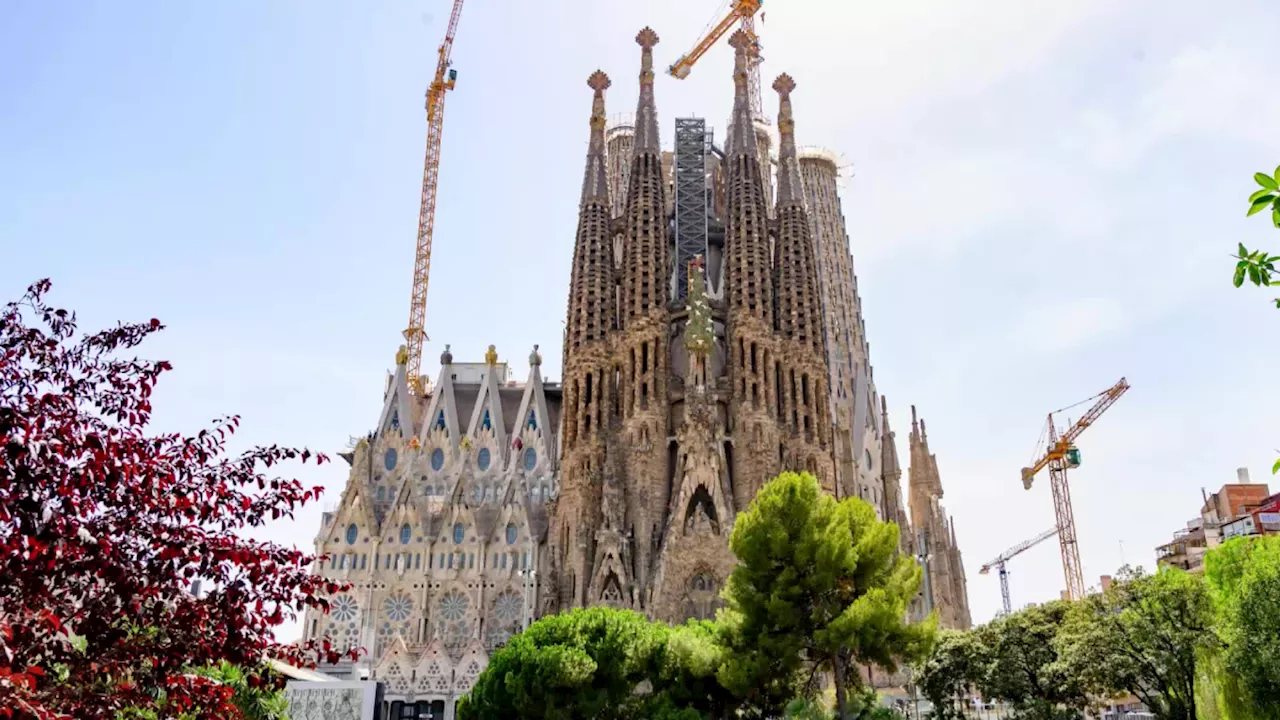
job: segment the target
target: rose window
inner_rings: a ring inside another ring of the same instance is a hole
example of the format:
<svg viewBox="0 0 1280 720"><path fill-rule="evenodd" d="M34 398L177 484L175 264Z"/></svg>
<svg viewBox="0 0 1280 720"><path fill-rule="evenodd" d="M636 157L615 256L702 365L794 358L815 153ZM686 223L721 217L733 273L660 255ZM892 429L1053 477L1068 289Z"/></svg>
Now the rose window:
<svg viewBox="0 0 1280 720"><path fill-rule="evenodd" d="M396 622L401 622L407 620L413 612L413 602L408 596L402 593L398 593L387 598L384 602L384 610L388 618Z"/></svg>
<svg viewBox="0 0 1280 720"><path fill-rule="evenodd" d="M494 613L499 622L504 625L516 623L521 616L523 609L521 599L516 593L509 591L503 593L496 598L494 605Z"/></svg>
<svg viewBox="0 0 1280 720"><path fill-rule="evenodd" d="M355 618L358 611L358 605L354 599L347 595L340 595L333 600L330 612L332 617L339 622L348 622Z"/></svg>
<svg viewBox="0 0 1280 720"><path fill-rule="evenodd" d="M462 619L466 615L469 605L469 601L467 597L459 592L453 591L443 597L440 602L440 614L443 619L447 621L457 621Z"/></svg>

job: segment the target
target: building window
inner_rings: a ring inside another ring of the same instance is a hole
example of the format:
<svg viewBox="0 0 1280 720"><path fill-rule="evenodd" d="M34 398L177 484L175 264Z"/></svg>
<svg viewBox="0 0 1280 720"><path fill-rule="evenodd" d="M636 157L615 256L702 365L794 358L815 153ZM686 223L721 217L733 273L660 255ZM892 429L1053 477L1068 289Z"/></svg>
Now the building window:
<svg viewBox="0 0 1280 720"><path fill-rule="evenodd" d="M485 471L489 468L491 461L491 454L489 448L481 448L477 456L477 466L480 471Z"/></svg>
<svg viewBox="0 0 1280 720"><path fill-rule="evenodd" d="M391 471L395 469L397 462L397 452L395 448L388 448L384 455L384 465L387 471Z"/></svg>
<svg viewBox="0 0 1280 720"><path fill-rule="evenodd" d="M869 450L865 450L866 467L869 471L873 468L873 459L871 454Z"/></svg>
<svg viewBox="0 0 1280 720"><path fill-rule="evenodd" d="M537 453L534 447L528 447L524 453L524 467L526 471L533 471L537 464Z"/></svg>
<svg viewBox="0 0 1280 720"><path fill-rule="evenodd" d="M354 545L358 535L358 528L356 524L350 524L346 531L346 541L348 545Z"/></svg>
<svg viewBox="0 0 1280 720"><path fill-rule="evenodd" d="M455 523L452 534L453 536L453 542L456 544L460 544L463 542L465 530L462 523Z"/></svg>
<svg viewBox="0 0 1280 720"><path fill-rule="evenodd" d="M411 526L408 524L403 524L400 530L400 542L403 546L409 544L411 537Z"/></svg>
<svg viewBox="0 0 1280 720"><path fill-rule="evenodd" d="M432 471L439 471L443 466L445 457L442 448L435 448L432 453L430 460Z"/></svg>
<svg viewBox="0 0 1280 720"><path fill-rule="evenodd" d="M507 545L511 545L515 543L518 535L518 530L514 523L509 523L506 527L505 533Z"/></svg>

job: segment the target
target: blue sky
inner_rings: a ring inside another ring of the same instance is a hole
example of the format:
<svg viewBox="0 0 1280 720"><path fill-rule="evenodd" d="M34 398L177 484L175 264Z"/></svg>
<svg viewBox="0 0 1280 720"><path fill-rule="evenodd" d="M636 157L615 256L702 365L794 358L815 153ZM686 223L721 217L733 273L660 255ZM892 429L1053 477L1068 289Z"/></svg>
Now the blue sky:
<svg viewBox="0 0 1280 720"><path fill-rule="evenodd" d="M784 70L794 75L798 141L838 149L852 168L842 192L879 390L887 396L905 463L910 403L926 418L966 561L975 619L986 620L999 606L997 581L976 574L983 561L1054 523L1047 481L1023 492L1016 473L1029 460L1046 412L1092 395L1126 375L1134 387L1081 441L1084 463L1071 480L1087 582L1125 562L1152 567L1155 547L1198 511L1201 490L1233 481L1238 466L1265 482L1279 443L1273 370L1280 343L1269 295L1229 287L1234 242L1275 247L1280 236L1263 218L1244 218L1253 172L1280 164L1280 101L1272 90L1280 6L1269 0L1240 0L1227 7L1192 0L950 1L774 0L763 23L765 85ZM424 142L423 94L449 9L446 0L376 2L17 2L6 3L0 26L0 297L12 298L37 277L53 278L56 302L78 310L86 327L157 316L169 326L145 351L176 366L158 393L158 427L191 431L225 412L244 416L240 444L279 442L335 452L376 421L384 379L406 321ZM590 104L585 79L597 67L611 74L609 113L634 111L639 28L650 23L662 37L657 59L664 65L689 47L720 1L469 0L455 52L459 87L449 96L428 320L428 367L448 341L460 359L477 358L493 342L522 377L531 344L542 344L549 374L558 377L560 337ZM657 94L665 142L676 115L701 114L721 132L731 104L730 53L715 48L684 82L660 77ZM1011 564L1015 603L1049 599L1063 586L1057 550L1048 542ZM310 547L323 503L269 529L267 536ZM336 501L346 476L337 465L303 471Z"/></svg>

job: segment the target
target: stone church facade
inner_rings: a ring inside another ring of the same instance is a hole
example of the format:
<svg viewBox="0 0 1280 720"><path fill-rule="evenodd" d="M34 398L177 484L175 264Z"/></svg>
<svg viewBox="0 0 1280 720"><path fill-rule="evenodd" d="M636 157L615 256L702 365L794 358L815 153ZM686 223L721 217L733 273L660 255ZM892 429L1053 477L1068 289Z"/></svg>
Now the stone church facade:
<svg viewBox="0 0 1280 720"><path fill-rule="evenodd" d="M640 32L640 91L632 128L626 137L606 134L605 73L597 71L587 80L593 95L569 291L561 384L545 381L536 347L525 382L516 382L491 346L484 363L456 363L446 348L438 377L428 394L413 395L402 350L375 430L344 454L351 471L338 508L324 518L315 549L328 557L316 571L353 586L331 600L331 612L307 614L304 635L366 648L369 654L348 671L382 680L401 717L452 717L453 702L467 692L495 649L537 616L582 606L623 606L669 622L713 617L734 560L727 543L734 521L762 485L782 470L809 471L832 495L861 497L903 528L902 551L917 555L915 524L928 528L929 562L948 579L913 607L964 606L944 618L944 626L968 626L962 563L941 504L936 462L912 430L910 518L903 506L899 466L884 400L876 395L844 224L835 195L836 164L825 155L797 151L791 96L797 83L785 74L776 79L778 148L775 158L747 99L748 37L735 33L734 111L723 151L718 149L705 193L722 231L688 262L679 262L671 217L672 157L660 149L652 58L658 36L649 28Z"/></svg>

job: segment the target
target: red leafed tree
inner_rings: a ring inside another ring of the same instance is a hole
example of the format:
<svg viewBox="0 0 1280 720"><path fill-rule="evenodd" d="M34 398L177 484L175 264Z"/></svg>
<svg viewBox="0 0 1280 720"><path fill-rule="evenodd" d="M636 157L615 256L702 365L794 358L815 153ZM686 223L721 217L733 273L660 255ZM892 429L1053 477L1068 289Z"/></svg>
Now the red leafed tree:
<svg viewBox="0 0 1280 720"><path fill-rule="evenodd" d="M321 490L266 474L272 466L287 460L325 462L324 456L273 445L228 457L224 445L239 423L236 417L223 418L194 436L147 433L153 387L170 364L121 357L163 327L157 319L77 336L75 315L45 304L50 282L40 281L0 313L0 718L114 718L122 708L153 709L159 717L239 718L228 689L188 671L221 659L254 669L265 656L307 666L338 659L327 641L287 647L274 641L273 628L294 617L305 606L328 609L323 596L343 589L307 572L313 557L291 548L246 539L238 532L293 513L295 508L317 498ZM196 579L212 589L198 599L189 592Z"/></svg>

